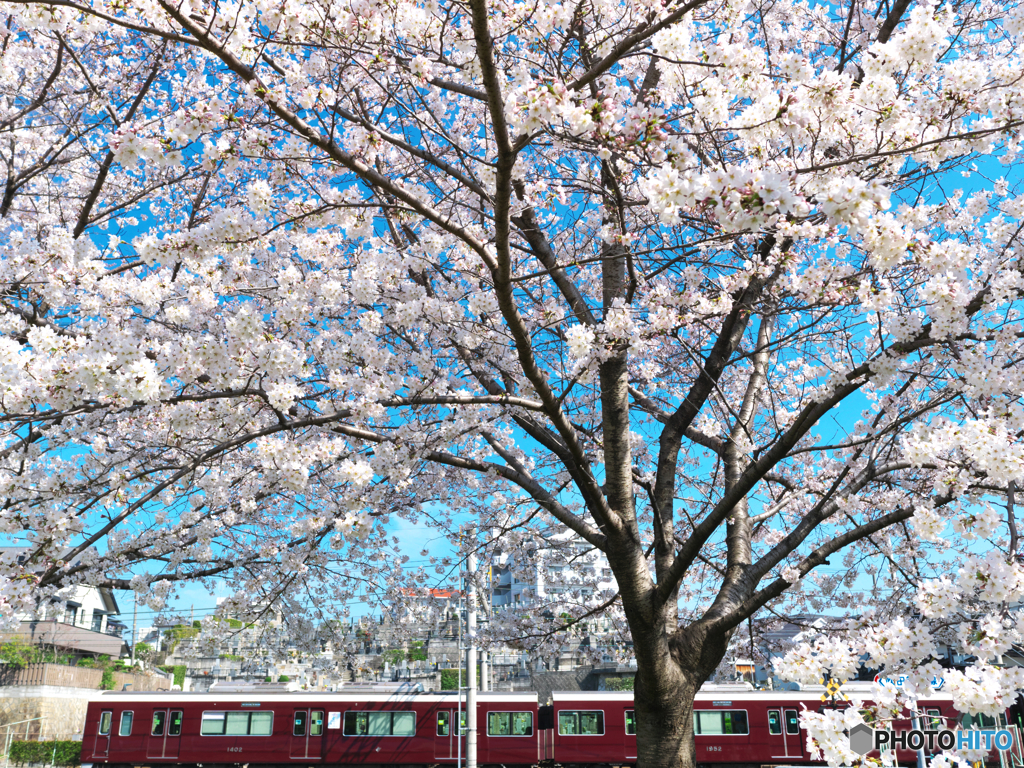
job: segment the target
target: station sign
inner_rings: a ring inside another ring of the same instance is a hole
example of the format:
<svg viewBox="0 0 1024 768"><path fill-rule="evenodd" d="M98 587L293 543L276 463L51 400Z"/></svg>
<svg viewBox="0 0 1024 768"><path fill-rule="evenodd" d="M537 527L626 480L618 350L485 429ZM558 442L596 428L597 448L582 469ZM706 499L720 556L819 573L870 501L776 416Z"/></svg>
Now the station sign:
<svg viewBox="0 0 1024 768"><path fill-rule="evenodd" d="M874 677L874 682L891 689L896 688L902 688L907 680L907 675L902 675L893 677L877 674ZM940 690L944 684L944 678L938 677L933 677L930 684L933 689Z"/></svg>

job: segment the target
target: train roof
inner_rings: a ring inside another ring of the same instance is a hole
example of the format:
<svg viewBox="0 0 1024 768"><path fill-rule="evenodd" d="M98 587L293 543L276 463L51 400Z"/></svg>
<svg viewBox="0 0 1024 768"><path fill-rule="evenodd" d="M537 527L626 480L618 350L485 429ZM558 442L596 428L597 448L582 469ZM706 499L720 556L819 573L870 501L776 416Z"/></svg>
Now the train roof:
<svg viewBox="0 0 1024 768"><path fill-rule="evenodd" d="M818 701L824 692L824 686L807 686L802 690L759 690L737 687L700 690L696 696L696 702L745 702L764 701L797 702ZM577 701L581 702L600 701L617 701L632 702L633 692L581 691L552 691L552 702ZM849 687L844 686L842 692L853 700L862 701L873 697L873 682ZM926 701L950 700L950 696L939 691L933 691L931 695L919 700Z"/></svg>
<svg viewBox="0 0 1024 768"><path fill-rule="evenodd" d="M220 693L216 692L146 691L106 691L93 698L93 701L149 702L156 698L161 704L217 702L230 703L243 703L259 701L280 702L315 699L326 702L336 701L343 702L377 703L396 702L420 703L439 702L456 702L460 695L456 692L416 692L402 691L387 693L370 693L342 689L335 691L304 691L242 692ZM525 703L536 703L538 695L534 692L477 692L477 702L496 703L506 702Z"/></svg>

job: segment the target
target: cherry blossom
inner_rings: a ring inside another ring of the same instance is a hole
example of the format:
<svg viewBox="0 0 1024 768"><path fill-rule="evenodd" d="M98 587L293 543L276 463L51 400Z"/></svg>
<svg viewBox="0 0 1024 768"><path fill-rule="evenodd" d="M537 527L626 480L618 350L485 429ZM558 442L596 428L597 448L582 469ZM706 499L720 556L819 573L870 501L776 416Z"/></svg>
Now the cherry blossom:
<svg viewBox="0 0 1024 768"><path fill-rule="evenodd" d="M739 0L678 3L361 0L333 5L287 2L6 0L1 69L0 322L0 528L23 557L0 557L0 619L44 610L80 582L130 590L154 609L170 613L183 583L233 591L221 611L255 619L271 610L310 649L359 603L398 617L418 587L453 587L471 550L526 577L541 560L559 565L560 590L525 610L496 610L481 643L513 642L542 658L589 621L610 621L610 655L635 654L640 764L654 768L695 764L688 709L741 631L768 637L778 617L821 613L829 628L778 663L778 672L800 680L853 675L861 661L903 674L921 694L945 647L975 654L979 661L951 684L966 711L995 712L1022 682L992 661L1024 630L1009 608L1024 592L1016 495L1024 476L1020 144L1023 13L1016 5L780 1L764 8ZM806 721L827 760L849 760L836 740L847 724L830 716ZM616 586L594 574L589 551L602 551ZM902 707L901 694L879 691L880 707ZM229 630L209 619L199 644ZM429 546L401 532L430 530Z"/></svg>

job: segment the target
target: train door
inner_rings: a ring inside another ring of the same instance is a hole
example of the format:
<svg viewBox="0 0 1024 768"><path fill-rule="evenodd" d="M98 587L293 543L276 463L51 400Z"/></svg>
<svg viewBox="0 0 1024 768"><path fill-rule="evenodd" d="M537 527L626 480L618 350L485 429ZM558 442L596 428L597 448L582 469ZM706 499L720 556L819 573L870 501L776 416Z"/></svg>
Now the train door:
<svg viewBox="0 0 1024 768"><path fill-rule="evenodd" d="M292 729L290 755L291 759L312 759L319 760L322 756L322 740L324 725L324 712L320 710L304 710L295 710L292 720Z"/></svg>
<svg viewBox="0 0 1024 768"><path fill-rule="evenodd" d="M112 725L112 711L103 711L100 715L93 753L95 757L107 757L109 749L110 733Z"/></svg>
<svg viewBox="0 0 1024 768"><path fill-rule="evenodd" d="M166 734L164 744L164 752L163 756L166 758L177 758L179 754L179 749L183 720L183 712L180 710L169 710L168 714Z"/></svg>
<svg viewBox="0 0 1024 768"><path fill-rule="evenodd" d="M799 714L797 709L784 709L784 729L786 741L786 755L796 757L803 755L799 722Z"/></svg>
<svg viewBox="0 0 1024 768"><path fill-rule="evenodd" d="M147 758L177 758L179 747L183 716L182 710L175 710L162 709L154 711L150 734L147 740L146 754Z"/></svg>
<svg viewBox="0 0 1024 768"><path fill-rule="evenodd" d="M800 741L798 712L794 709L779 709L768 709L768 733L767 737L770 750L770 757L774 759L799 757L802 755Z"/></svg>
<svg viewBox="0 0 1024 768"><path fill-rule="evenodd" d="M464 729L466 717L465 712L461 712L462 729L454 727L455 720L460 714L459 710L444 709L436 711L435 727L434 756L436 760L457 760L460 754L459 747L460 730ZM462 753L464 756L464 744Z"/></svg>
<svg viewBox="0 0 1024 768"><path fill-rule="evenodd" d="M626 709L624 717L624 755L627 760L637 759L637 753L636 719L635 710L631 709Z"/></svg>

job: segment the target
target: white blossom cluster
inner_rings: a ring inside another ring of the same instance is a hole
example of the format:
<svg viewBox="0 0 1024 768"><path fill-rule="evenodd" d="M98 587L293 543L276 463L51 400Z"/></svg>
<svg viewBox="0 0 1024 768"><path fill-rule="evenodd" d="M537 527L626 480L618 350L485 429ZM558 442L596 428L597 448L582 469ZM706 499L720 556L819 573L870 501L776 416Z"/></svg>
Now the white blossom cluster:
<svg viewBox="0 0 1024 768"><path fill-rule="evenodd" d="M1011 608L1024 594L1018 488L1024 483L1024 271L1021 260L1024 11L1012 2L817 5L806 0L664 4L641 0L595 0L591 3L241 0L232 3L84 0L71 6L7 2L0 84L0 284L0 531L22 554L0 557L0 618L11 622L83 583L132 590L151 610L172 614L182 583L234 592L220 612L255 617L272 606L309 649L360 602L397 616L428 589L453 590L471 547L461 528L477 525L479 559L507 562L527 600L495 612L484 644L508 641L546 655L599 619L609 658L624 659L631 639L682 637L695 625L724 637L752 617L828 615L828 635L797 645L776 669L800 682L851 675L863 659L909 675L911 689L925 690L939 649L955 646L979 661L951 685L965 711L994 712L1021 682L992 663L1024 630ZM830 763L850 758L830 741L849 724L827 716L809 726ZM690 680L695 670L655 671L654 652L637 656L647 680ZM527 565L551 548L551 587L543 593ZM208 620L196 647L222 636L222 622Z"/></svg>

